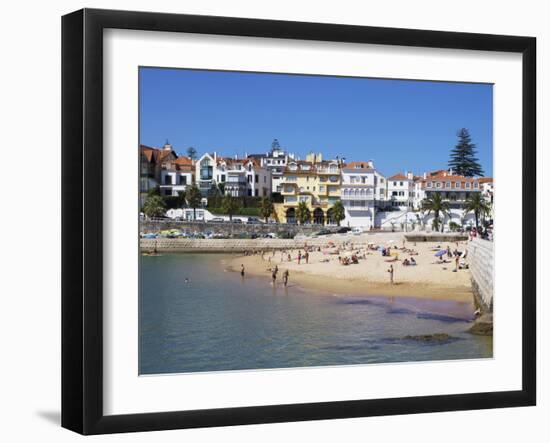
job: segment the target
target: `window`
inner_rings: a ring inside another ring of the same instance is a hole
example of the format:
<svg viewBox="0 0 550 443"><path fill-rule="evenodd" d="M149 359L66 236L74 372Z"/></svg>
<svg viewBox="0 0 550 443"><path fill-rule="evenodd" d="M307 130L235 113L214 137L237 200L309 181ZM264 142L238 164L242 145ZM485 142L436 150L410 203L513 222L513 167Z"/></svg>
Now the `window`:
<svg viewBox="0 0 550 443"><path fill-rule="evenodd" d="M259 181L259 175L257 174L255 174L255 183L258 183Z"/></svg>
<svg viewBox="0 0 550 443"><path fill-rule="evenodd" d="M441 182L436 182L436 188L441 188Z"/></svg>
<svg viewBox="0 0 550 443"><path fill-rule="evenodd" d="M203 180L211 180L212 178L212 166L211 166L207 164L202 164L200 170L200 179Z"/></svg>
<svg viewBox="0 0 550 443"><path fill-rule="evenodd" d="M225 182L226 180L226 176L227 175L223 174L221 176L221 182Z"/></svg>
<svg viewBox="0 0 550 443"><path fill-rule="evenodd" d="M470 188L470 184L471 186L470 182L466 182L466 188Z"/></svg>
<svg viewBox="0 0 550 443"><path fill-rule="evenodd" d="M171 185L172 183L172 179L170 175L165 175L164 180L164 184L167 185Z"/></svg>
<svg viewBox="0 0 550 443"><path fill-rule="evenodd" d="M187 177L185 175L181 175L180 178L180 184L182 185L186 185L187 183Z"/></svg>
<svg viewBox="0 0 550 443"><path fill-rule="evenodd" d="M432 182L427 182L427 188L431 188L432 186Z"/></svg>
<svg viewBox="0 0 550 443"><path fill-rule="evenodd" d="M393 184L394 187L397 186L397 182L394 181Z"/></svg>
<svg viewBox="0 0 550 443"><path fill-rule="evenodd" d="M403 186L403 182L402 181L398 183L400 184L398 185Z"/></svg>
<svg viewBox="0 0 550 443"><path fill-rule="evenodd" d="M445 185L446 188L450 188L451 186L451 182L446 182Z"/></svg>

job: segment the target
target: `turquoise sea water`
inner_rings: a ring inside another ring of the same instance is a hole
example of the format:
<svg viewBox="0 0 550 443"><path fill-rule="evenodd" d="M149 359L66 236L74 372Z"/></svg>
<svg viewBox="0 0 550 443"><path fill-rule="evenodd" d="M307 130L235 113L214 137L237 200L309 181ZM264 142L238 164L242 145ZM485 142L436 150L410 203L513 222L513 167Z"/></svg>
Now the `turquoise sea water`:
<svg viewBox="0 0 550 443"><path fill-rule="evenodd" d="M492 338L475 336L465 332L471 325L472 305L463 303L426 301L422 299L349 296L309 292L291 283L286 289L281 285L274 288L270 283L270 277L242 277L237 273L224 271L223 256L216 254L168 254L159 256L142 256L140 261L139 338L139 374L153 374L338 365L460 359L487 358L492 357ZM442 340L422 340L418 335L447 334Z"/></svg>

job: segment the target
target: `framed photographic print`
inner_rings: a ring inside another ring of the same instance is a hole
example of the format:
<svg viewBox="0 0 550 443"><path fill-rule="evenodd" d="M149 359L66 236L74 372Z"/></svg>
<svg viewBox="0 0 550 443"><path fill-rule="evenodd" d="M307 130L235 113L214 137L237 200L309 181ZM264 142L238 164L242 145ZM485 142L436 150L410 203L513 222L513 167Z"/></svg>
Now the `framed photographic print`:
<svg viewBox="0 0 550 443"><path fill-rule="evenodd" d="M62 426L83 434L93 434L535 405L536 397L536 297L535 38L236 18L84 9L62 17L63 163Z"/></svg>

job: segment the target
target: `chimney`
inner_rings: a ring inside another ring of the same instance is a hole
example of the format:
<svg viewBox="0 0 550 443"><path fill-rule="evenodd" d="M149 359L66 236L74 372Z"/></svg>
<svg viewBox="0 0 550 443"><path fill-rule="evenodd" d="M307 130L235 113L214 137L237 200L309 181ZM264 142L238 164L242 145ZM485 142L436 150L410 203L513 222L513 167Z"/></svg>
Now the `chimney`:
<svg viewBox="0 0 550 443"><path fill-rule="evenodd" d="M412 172L408 171L406 174L406 175L409 180L413 180L414 177Z"/></svg>
<svg viewBox="0 0 550 443"><path fill-rule="evenodd" d="M449 175L452 176L453 174L453 170L451 167L449 170Z"/></svg>
<svg viewBox="0 0 550 443"><path fill-rule="evenodd" d="M427 174L425 171L423 174L423 179L427 179Z"/></svg>
<svg viewBox="0 0 550 443"><path fill-rule="evenodd" d="M216 164L217 160L217 153L215 150L214 155L214 161Z"/></svg>

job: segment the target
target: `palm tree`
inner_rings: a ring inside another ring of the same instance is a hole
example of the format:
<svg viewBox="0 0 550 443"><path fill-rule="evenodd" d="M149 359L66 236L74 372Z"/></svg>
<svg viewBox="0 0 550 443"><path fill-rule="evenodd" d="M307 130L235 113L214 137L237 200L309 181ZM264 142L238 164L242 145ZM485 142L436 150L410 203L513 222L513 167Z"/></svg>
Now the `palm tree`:
<svg viewBox="0 0 550 443"><path fill-rule="evenodd" d="M296 216L300 224L304 224L308 222L310 219L310 211L308 207L306 202L299 202L296 213Z"/></svg>
<svg viewBox="0 0 550 443"><path fill-rule="evenodd" d="M340 222L345 218L345 209L341 201L342 200L337 200L333 205L331 209L332 217L332 218L337 224L337 226L340 226Z"/></svg>
<svg viewBox="0 0 550 443"><path fill-rule="evenodd" d="M268 219L274 211L274 206L272 201L267 197L262 197L260 203L260 212L265 219L266 223L268 222Z"/></svg>
<svg viewBox="0 0 550 443"><path fill-rule="evenodd" d="M440 212L444 217L449 215L449 210L450 210L448 202L444 201L440 193L436 192L429 197L423 200L422 205L422 210L428 213L425 215L428 215L433 212L434 214L434 219L432 223L432 226L434 230L438 231L442 223L440 219Z"/></svg>
<svg viewBox="0 0 550 443"><path fill-rule="evenodd" d="M149 217L159 217L164 215L166 211L166 205L162 197L157 195L151 194L146 199L143 206L143 212Z"/></svg>
<svg viewBox="0 0 550 443"><path fill-rule="evenodd" d="M232 217L238 210L241 207L239 199L235 198L228 194L223 197L222 202L222 208L223 212L230 216L229 217L230 221L232 221Z"/></svg>
<svg viewBox="0 0 550 443"><path fill-rule="evenodd" d="M201 206L201 202L202 196L199 189L196 185L193 185L187 189L185 197L189 207L193 208L193 219L196 220L196 208Z"/></svg>
<svg viewBox="0 0 550 443"><path fill-rule="evenodd" d="M482 196L480 192L474 192L469 195L466 201L465 208L465 214L470 212L474 212L476 230L480 229L479 228L479 221L480 217L484 217L489 214L491 209L490 204L486 202L485 198Z"/></svg>

